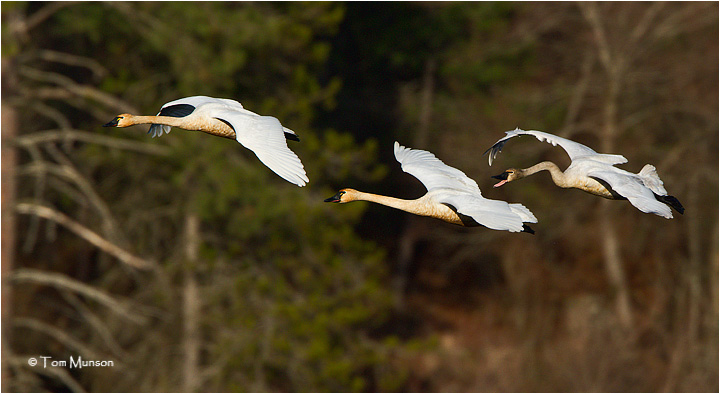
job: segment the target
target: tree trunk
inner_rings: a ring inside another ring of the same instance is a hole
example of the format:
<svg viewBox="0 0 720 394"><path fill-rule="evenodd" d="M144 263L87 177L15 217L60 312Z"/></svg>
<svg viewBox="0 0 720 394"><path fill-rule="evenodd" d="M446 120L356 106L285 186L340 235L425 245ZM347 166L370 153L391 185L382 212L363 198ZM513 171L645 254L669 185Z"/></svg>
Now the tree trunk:
<svg viewBox="0 0 720 394"><path fill-rule="evenodd" d="M199 313L201 305L197 282L193 271L198 259L198 251L200 242L199 227L199 217L194 213L187 213L185 227L185 253L186 263L184 269L183 300L183 357L182 392L195 392L199 387L200 379L199 364L200 344L199 321Z"/></svg>
<svg viewBox="0 0 720 394"><path fill-rule="evenodd" d="M403 232L399 239L398 266L398 271L393 281L395 297L394 303L399 310L404 308L405 294L409 280L410 266L414 257L415 246L425 235L427 230L426 219L411 215L407 219ZM429 141L430 128L434 93L434 78L436 66L435 58L430 58L426 60L420 95L418 126L413 143L413 148L420 149L426 149Z"/></svg>
<svg viewBox="0 0 720 394"><path fill-rule="evenodd" d="M417 149L426 149L428 145L430 132L433 98L434 100L435 82L436 59L432 58L428 58L425 63L420 100L420 108L417 132L415 136L414 147Z"/></svg>
<svg viewBox="0 0 720 394"><path fill-rule="evenodd" d="M601 142L601 153L613 153L619 122L618 108L623 76L626 60L620 53L613 51L597 4L590 2L582 2L578 4L584 17L592 29L598 56L605 72L608 88L603 111ZM619 321L624 328L630 328L633 322L629 291L618 244L617 234L610 220L610 207L607 201L603 201L599 212L602 231L604 262L605 268L614 298Z"/></svg>
<svg viewBox="0 0 720 394"><path fill-rule="evenodd" d="M626 278L620 253L617 235L609 215L609 200L603 200L601 212L601 224L603 239L604 265L614 299L616 312L621 325L625 328L632 328L633 320L629 289Z"/></svg>
<svg viewBox="0 0 720 394"><path fill-rule="evenodd" d="M3 283L2 290L2 341L3 355L11 354L12 287L7 279L11 276L13 270L15 250L15 214L14 210L16 186L16 180L15 175L17 163L16 151L13 145L13 140L17 133L17 115L15 109L6 105L2 105L2 151L1 155L2 167L1 203L2 219L2 242L1 279ZM8 392L11 380L9 375L8 362L3 362L2 377L2 392Z"/></svg>
<svg viewBox="0 0 720 394"><path fill-rule="evenodd" d="M620 252L617 234L610 217L610 200L603 200L600 211L603 241L604 264L615 300L615 306L619 321L624 328L631 328L633 323L630 294ZM607 70L610 81L608 95L604 112L604 124L602 138L602 153L612 153L614 149L614 143L617 132L618 118L618 104L620 88L620 76L616 73L617 67L609 67Z"/></svg>

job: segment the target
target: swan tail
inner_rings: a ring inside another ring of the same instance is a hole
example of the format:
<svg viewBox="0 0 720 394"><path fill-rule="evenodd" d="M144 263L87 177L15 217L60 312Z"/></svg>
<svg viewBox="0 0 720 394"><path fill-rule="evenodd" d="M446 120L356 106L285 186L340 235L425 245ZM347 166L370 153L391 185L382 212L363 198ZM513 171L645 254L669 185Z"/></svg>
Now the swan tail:
<svg viewBox="0 0 720 394"><path fill-rule="evenodd" d="M509 204L511 211L517 214L521 218L523 222L534 223L538 223L537 219L531 211L527 208L521 204L513 203L514 204Z"/></svg>
<svg viewBox="0 0 720 394"><path fill-rule="evenodd" d="M659 177L654 166L649 164L646 164L637 175L639 176L645 186L652 190L655 194L663 196L668 194L663 185L663 181Z"/></svg>

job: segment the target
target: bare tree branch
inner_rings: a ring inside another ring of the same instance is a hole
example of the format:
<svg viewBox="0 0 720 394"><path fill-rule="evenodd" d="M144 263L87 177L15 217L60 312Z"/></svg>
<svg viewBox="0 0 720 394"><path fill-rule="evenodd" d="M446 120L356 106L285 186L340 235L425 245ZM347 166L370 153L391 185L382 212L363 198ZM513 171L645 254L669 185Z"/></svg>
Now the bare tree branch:
<svg viewBox="0 0 720 394"><path fill-rule="evenodd" d="M73 66L83 67L91 71L95 78L101 78L107 75L108 73L107 69L97 61L93 59L62 52L45 49L41 49L34 53L39 58L44 61L60 63Z"/></svg>
<svg viewBox="0 0 720 394"><path fill-rule="evenodd" d="M654 2L648 7L642 17L635 26L630 35L628 50L628 54L632 52L633 48L639 43L642 38L649 30L655 17L665 8L666 2Z"/></svg>
<svg viewBox="0 0 720 394"><path fill-rule="evenodd" d="M45 323L36 319L18 317L13 320L13 324L18 327L31 329L51 337L68 348L79 353L84 356L91 359L103 359L103 357L93 350L68 334L61 329Z"/></svg>
<svg viewBox="0 0 720 394"><path fill-rule="evenodd" d="M708 25L717 24L717 5L713 2L687 2L679 12L671 12L668 17L656 23L655 28L649 33L654 40L658 40L677 35L680 29L684 29L687 32L702 28Z"/></svg>
<svg viewBox="0 0 720 394"><path fill-rule="evenodd" d="M14 391L40 391L39 389L42 385L37 378L37 375L45 376L50 378L55 379L63 384L70 390L77 393L85 393L86 391L74 377L68 373L66 368L61 367L33 368L28 368L28 359L32 357L36 357L36 355L26 355L24 356L14 356L5 360L14 370L15 375L24 375L25 377L19 387L16 387ZM31 378L32 381L28 382Z"/></svg>
<svg viewBox="0 0 720 394"><path fill-rule="evenodd" d="M119 111L128 112L138 112L136 108L114 96L88 85L81 85L66 76L56 73L38 70L27 66L19 66L17 72L21 75L39 82L51 83L62 87L71 93L75 95L91 99L104 105L110 108L114 108Z"/></svg>
<svg viewBox="0 0 720 394"><path fill-rule="evenodd" d="M63 113L39 100L32 100L32 105L26 106L39 114L44 116L52 120L57 124L60 129L71 129L72 125L68 119Z"/></svg>
<svg viewBox="0 0 720 394"><path fill-rule="evenodd" d="M587 22L589 23L593 33L597 47L600 60L603 65L609 74L618 74L622 67L618 60L613 56L605 29L602 23L599 13L597 2L579 2L578 5Z"/></svg>
<svg viewBox="0 0 720 394"><path fill-rule="evenodd" d="M78 141L105 146L115 149L126 150L153 155L166 156L170 155L170 148L161 145L139 142L121 138L110 137L95 133L74 129L59 129L57 130L49 130L25 135L15 138L14 142L22 147L26 147L43 143L58 141Z"/></svg>
<svg viewBox="0 0 720 394"><path fill-rule="evenodd" d="M58 167L63 176L75 183L75 184L100 214L102 218L102 228L104 234L117 242L120 238L119 227L110 209L103 199L99 196L90 182L77 170L72 162L61 152L57 148L54 144L45 144L46 149L57 162L61 163Z"/></svg>
<svg viewBox="0 0 720 394"><path fill-rule="evenodd" d="M18 175L25 176L23 175L46 178L48 174L57 176L50 178L48 178L46 182L52 185L55 189L60 191L68 196L80 206L85 208L89 206L89 203L83 194L75 188L71 186L65 178L63 173L56 164L43 161L35 161L30 164L22 166L18 171ZM42 201L38 199L35 201Z"/></svg>
<svg viewBox="0 0 720 394"><path fill-rule="evenodd" d="M60 10L74 4L78 2L51 2L46 6L27 18L25 25L26 32L31 30L46 20L54 14Z"/></svg>
<svg viewBox="0 0 720 394"><path fill-rule="evenodd" d="M35 356L27 355L25 356L18 356L9 358L5 360L15 368L21 368L25 370L29 370L31 373L50 377L56 379L65 385L66 387L74 392L83 393L87 391L68 373L66 368L60 367L37 368L28 369L28 359Z"/></svg>
<svg viewBox="0 0 720 394"><path fill-rule="evenodd" d="M63 291L71 291L92 299L106 307L111 311L137 324L147 324L148 318L133 312L138 309L137 306L131 306L130 301L117 301L118 296L113 296L103 291L62 274L32 269L18 269L8 278L13 282L30 282L43 285L51 286Z"/></svg>
<svg viewBox="0 0 720 394"><path fill-rule="evenodd" d="M568 107L563 126L558 134L563 137L567 138L572 129L575 122L582 107L583 100L586 94L588 89L593 67L596 61L593 51L587 50L581 68L580 78L574 85L572 95L568 103Z"/></svg>
<svg viewBox="0 0 720 394"><path fill-rule="evenodd" d="M25 238L23 245L23 251L28 252L32 250L36 241L39 227L39 217L33 216L30 221L30 226L28 226L27 235ZM41 201L41 197L45 189L46 181L45 172L36 177L33 192L34 201ZM33 161L37 163L43 162L42 155L39 148L36 146L29 146L28 150Z"/></svg>
<svg viewBox="0 0 720 394"><path fill-rule="evenodd" d="M158 268L156 263L136 256L103 238L96 233L65 215L49 207L37 204L21 203L16 206L16 211L20 213L33 215L53 221L65 227L79 236L105 252L116 257L122 262L137 269L145 270Z"/></svg>
<svg viewBox="0 0 720 394"><path fill-rule="evenodd" d="M22 173L27 174L36 174L41 177L47 174L51 174L69 181L79 189L79 192L67 187L63 191L71 191L70 195L74 197L81 205L92 205L100 214L102 218L103 233L107 236L118 239L120 236L117 223L108 206L96 192L90 183L75 169L65 164L59 164L49 163L44 161L40 162L35 161L31 164L24 167Z"/></svg>
<svg viewBox="0 0 720 394"><path fill-rule="evenodd" d="M135 3L129 2L121 2L111 1L105 3L110 7L122 13L127 17L131 17L139 23L139 25L149 26L153 26L153 29L138 28L138 33L147 37L151 34L158 34L159 31L164 35L171 34L172 29L168 28L166 23L162 19L141 10L135 7Z"/></svg>
<svg viewBox="0 0 720 394"><path fill-rule="evenodd" d="M115 339L111 331L105 323L94 313L74 294L66 292L61 293L66 301L75 308L78 313L85 319L99 336L112 353L123 359L127 357L127 353L123 350L119 344Z"/></svg>

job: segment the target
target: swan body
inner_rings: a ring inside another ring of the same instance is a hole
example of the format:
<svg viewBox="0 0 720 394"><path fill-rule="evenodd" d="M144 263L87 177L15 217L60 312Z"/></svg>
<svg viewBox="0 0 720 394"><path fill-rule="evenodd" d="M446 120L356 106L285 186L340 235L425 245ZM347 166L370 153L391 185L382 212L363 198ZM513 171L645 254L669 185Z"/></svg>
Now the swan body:
<svg viewBox="0 0 720 394"><path fill-rule="evenodd" d="M561 146L568 154L572 161L565 171L561 171L557 165L549 161L542 162L525 169L510 168L503 173L492 177L502 180L493 187L499 187L509 182L543 171L549 171L553 181L557 186L564 188L576 188L597 196L617 200L627 200L642 212L655 214L669 219L673 217L670 206L682 214L685 210L676 198L667 194L662 181L657 174L655 167L649 164L645 165L640 172L636 174L616 167L613 165L626 163L627 159L620 155L598 153L586 146L570 140L540 131L528 131L517 129L509 132L483 154L488 154L490 166L508 140L521 135L534 135L538 140Z"/></svg>
<svg viewBox="0 0 720 394"><path fill-rule="evenodd" d="M163 105L156 116L139 116L128 114L120 114L103 126L108 127L127 127L139 124L152 124L148 132L154 138L170 132L172 126L190 130L200 131L210 134L235 140L255 153L259 160L282 178L301 187L309 182L302 163L295 153L288 148L286 139L300 141L295 132L282 126L277 118L259 115L247 110L236 100L199 96L193 96L172 101Z"/></svg>
<svg viewBox="0 0 720 394"><path fill-rule="evenodd" d="M422 182L428 191L424 196L414 200L408 200L362 192L348 188L340 190L336 195L325 200L325 202L343 203L354 201L370 201L418 215L433 217L454 224L467 227L482 226L497 230L505 230L513 232L534 232L525 222L537 224L537 220L530 210L520 204L512 204L502 201L484 198L476 182L468 177L461 171L445 164L430 152L403 147L396 141L394 147L395 156L404 171L414 176Z"/></svg>

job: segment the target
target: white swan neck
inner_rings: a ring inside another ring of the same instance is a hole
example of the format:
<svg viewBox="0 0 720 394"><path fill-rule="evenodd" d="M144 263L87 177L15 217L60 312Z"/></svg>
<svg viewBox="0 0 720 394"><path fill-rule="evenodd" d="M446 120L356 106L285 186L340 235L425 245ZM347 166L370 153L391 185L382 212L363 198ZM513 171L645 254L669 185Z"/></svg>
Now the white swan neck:
<svg viewBox="0 0 720 394"><path fill-rule="evenodd" d="M569 184L568 180L564 172L560 170L558 166L554 163L550 161L545 161L537 164L524 170L523 169L524 176L528 176L543 171L547 171L549 172L554 183L558 186L564 188L569 188L574 186Z"/></svg>
<svg viewBox="0 0 720 394"><path fill-rule="evenodd" d="M362 200L376 203L411 213L419 214L419 207L418 200L408 200L387 196L370 193L360 192L356 192L356 200Z"/></svg>

